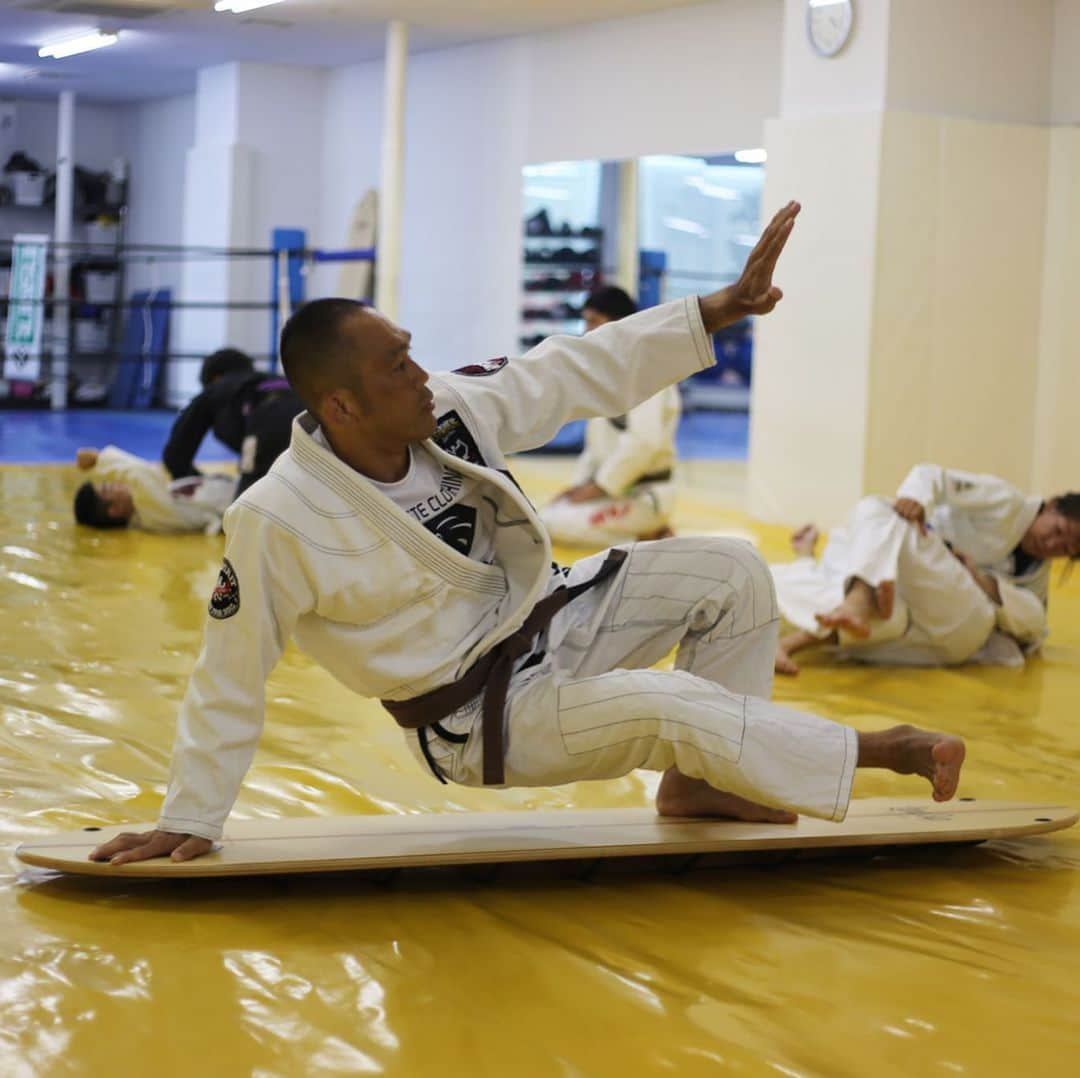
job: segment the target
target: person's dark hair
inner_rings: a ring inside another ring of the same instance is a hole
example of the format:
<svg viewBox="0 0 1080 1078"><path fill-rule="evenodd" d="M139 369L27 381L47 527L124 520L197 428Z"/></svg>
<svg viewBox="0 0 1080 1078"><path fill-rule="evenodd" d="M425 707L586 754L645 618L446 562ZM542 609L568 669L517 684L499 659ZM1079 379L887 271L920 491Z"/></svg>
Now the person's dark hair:
<svg viewBox="0 0 1080 1078"><path fill-rule="evenodd" d="M637 312L638 308L632 297L624 290L616 286L603 286L591 292L583 305L583 309L590 309L612 321L619 320Z"/></svg>
<svg viewBox="0 0 1080 1078"><path fill-rule="evenodd" d="M200 371L200 382L204 389L215 379L224 375L235 373L246 373L254 371L254 361L252 357L238 349L227 347L216 351L205 358Z"/></svg>
<svg viewBox="0 0 1080 1078"><path fill-rule="evenodd" d="M1049 507L1071 521L1080 521L1080 492L1067 492L1049 499ZM1073 556L1072 561L1080 560L1080 554Z"/></svg>
<svg viewBox="0 0 1080 1078"><path fill-rule="evenodd" d="M349 318L366 309L366 305L358 301L342 298L327 298L308 302L297 310L286 323L281 334L280 351L283 370L292 388L302 400L309 411L314 412L319 396L319 390L340 355L342 326Z"/></svg>
<svg viewBox="0 0 1080 1078"><path fill-rule="evenodd" d="M80 524L101 529L122 528L128 524L127 520L111 517L108 513L108 507L91 482L87 481L80 486L76 492L74 500L74 513L76 521Z"/></svg>
<svg viewBox="0 0 1080 1078"><path fill-rule="evenodd" d="M1067 492L1049 499L1054 510L1069 519L1076 521L1080 520L1080 492Z"/></svg>

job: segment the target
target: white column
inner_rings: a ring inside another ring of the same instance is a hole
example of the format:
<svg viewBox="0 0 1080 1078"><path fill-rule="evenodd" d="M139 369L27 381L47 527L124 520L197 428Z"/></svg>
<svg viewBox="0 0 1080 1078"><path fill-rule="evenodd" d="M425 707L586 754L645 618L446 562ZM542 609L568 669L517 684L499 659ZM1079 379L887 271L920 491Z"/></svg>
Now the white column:
<svg viewBox="0 0 1080 1078"><path fill-rule="evenodd" d="M618 284L634 297L638 297L639 273L639 173L637 158L618 162L618 228L616 276Z"/></svg>
<svg viewBox="0 0 1080 1078"><path fill-rule="evenodd" d="M63 410L67 404L70 273L73 206L74 139L75 121L74 110L75 96L73 91L62 91L59 97L57 140L57 162L54 237L55 248L54 269L54 299L52 334L52 365L51 406L53 410Z"/></svg>
<svg viewBox="0 0 1080 1078"><path fill-rule="evenodd" d="M396 19L389 24L387 34L381 176L376 244L377 248L375 306L390 319L398 318L401 244L401 225L404 178L405 114L408 49L408 24Z"/></svg>

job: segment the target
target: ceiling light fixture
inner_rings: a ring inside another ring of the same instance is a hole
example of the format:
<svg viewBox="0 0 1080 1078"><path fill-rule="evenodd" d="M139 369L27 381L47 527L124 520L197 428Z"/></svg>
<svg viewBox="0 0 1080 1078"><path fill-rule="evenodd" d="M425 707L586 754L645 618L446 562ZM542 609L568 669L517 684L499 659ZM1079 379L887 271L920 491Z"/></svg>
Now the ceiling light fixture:
<svg viewBox="0 0 1080 1078"><path fill-rule="evenodd" d="M95 31L44 45L38 49L38 57L60 59L105 47L113 44L118 40L119 32Z"/></svg>
<svg viewBox="0 0 1080 1078"><path fill-rule="evenodd" d="M739 150L734 153L735 160L740 163L745 164L760 164L767 161L767 153L765 149L761 148Z"/></svg>
<svg viewBox="0 0 1080 1078"><path fill-rule="evenodd" d="M278 3L282 0L217 0L214 7L214 11L238 14Z"/></svg>

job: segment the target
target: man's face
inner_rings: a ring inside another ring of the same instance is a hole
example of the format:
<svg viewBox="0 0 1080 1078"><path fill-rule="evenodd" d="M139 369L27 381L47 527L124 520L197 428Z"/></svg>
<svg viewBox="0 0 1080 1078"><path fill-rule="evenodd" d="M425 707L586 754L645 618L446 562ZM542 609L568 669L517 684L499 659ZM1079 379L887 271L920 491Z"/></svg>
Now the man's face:
<svg viewBox="0 0 1080 1078"><path fill-rule="evenodd" d="M124 520L129 520L135 512L134 502L130 490L123 482L107 481L100 484L97 489L98 495L105 504L108 516L113 519Z"/></svg>
<svg viewBox="0 0 1080 1078"><path fill-rule="evenodd" d="M434 397L427 387L428 375L412 358L410 351L412 335L375 312L364 311L349 319L344 329L349 351L349 384L344 386L352 395L368 433L380 441L407 444L429 438L435 431Z"/></svg>
<svg viewBox="0 0 1080 1078"><path fill-rule="evenodd" d="M1080 553L1080 521L1071 520L1060 513L1051 504L1041 511L1026 533L1021 543L1022 549L1031 556L1041 559L1050 559L1060 557L1073 557Z"/></svg>
<svg viewBox="0 0 1080 1078"><path fill-rule="evenodd" d="M600 326L608 323L612 320L589 307L586 307L583 312L583 317L585 324L586 332L592 331Z"/></svg>

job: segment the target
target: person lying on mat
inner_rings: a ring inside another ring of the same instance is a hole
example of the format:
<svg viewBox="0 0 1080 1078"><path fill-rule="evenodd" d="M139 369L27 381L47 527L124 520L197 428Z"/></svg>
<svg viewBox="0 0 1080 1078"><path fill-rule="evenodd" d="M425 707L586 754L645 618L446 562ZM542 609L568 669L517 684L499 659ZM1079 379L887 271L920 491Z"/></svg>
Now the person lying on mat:
<svg viewBox="0 0 1080 1078"><path fill-rule="evenodd" d="M540 516L554 543L598 547L634 539L645 540L670 537L675 491L673 469L676 461L675 442L681 409L678 387L672 384L622 416L590 418L586 426L584 450L577 461L575 483L540 511ZM588 332L637 312L635 302L621 287L606 286L591 292L582 308Z"/></svg>
<svg viewBox="0 0 1080 1078"><path fill-rule="evenodd" d="M858 503L844 527L833 532L819 562L811 557L817 530L810 524L795 534L796 561L772 567L781 613L797 630L781 638L776 671L797 674L794 653L823 644L839 644L841 657L870 663L904 665L948 665L969 662L1018 665L1046 639L1049 570L1053 559L1080 557L1080 494L1068 493L1048 499L1029 496L999 478L921 463L903 481L894 501L869 496Z"/></svg>
<svg viewBox="0 0 1080 1078"><path fill-rule="evenodd" d="M205 436L212 430L217 439L240 455L238 495L264 475L289 442L292 420L304 407L283 377L255 370L253 358L236 349L226 347L205 358L200 373L202 391L190 401L174 422L162 455L163 464L174 480L201 475L193 461Z"/></svg>
<svg viewBox="0 0 1080 1078"><path fill-rule="evenodd" d="M770 701L778 618L769 570L750 544L729 538L691 537L627 544L560 569L539 516L508 470L506 455L546 443L569 419L621 414L714 360L709 334L748 315L767 315L782 297L772 275L800 207L790 202L768 224L736 284L704 297L688 297L612 323L579 338L554 336L520 359L499 358L431 377L412 359L409 333L359 303L338 299L313 301L297 311L284 328L281 345L285 371L308 410L294 422L292 443L266 476L237 500L226 515L226 556L210 600L204 643L181 707L168 792L156 830L119 836L90 855L119 863L159 856L183 860L208 852L219 837L258 744L264 717L266 680L289 638L359 695L378 698L403 729L414 758L440 782L497 786L551 785L621 776L638 767L663 771L655 804L659 813L788 823L800 812L842 820L857 766L924 775L938 801L956 793L965 747L960 739L904 726L866 733ZM675 671L649 669L677 646Z"/></svg>
<svg viewBox="0 0 1080 1078"><path fill-rule="evenodd" d="M213 536L220 533L224 514L235 496L237 481L235 475L207 474L171 481L160 466L111 445L102 449L82 448L77 451L76 466L90 477L76 489L73 506L76 521L80 524L101 529L131 528L159 533L202 533Z"/></svg>

